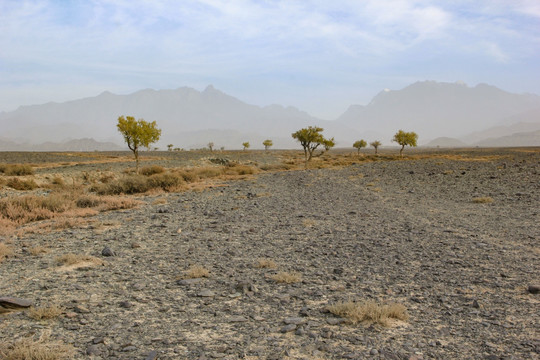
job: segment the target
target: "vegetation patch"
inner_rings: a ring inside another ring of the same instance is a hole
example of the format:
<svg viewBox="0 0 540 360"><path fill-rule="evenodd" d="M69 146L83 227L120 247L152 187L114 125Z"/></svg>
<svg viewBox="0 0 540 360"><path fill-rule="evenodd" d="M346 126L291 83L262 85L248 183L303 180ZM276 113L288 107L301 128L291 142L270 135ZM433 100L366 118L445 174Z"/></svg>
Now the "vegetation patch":
<svg viewBox="0 0 540 360"><path fill-rule="evenodd" d="M45 335L38 340L34 340L29 338L25 338L12 343L6 341L0 342L0 358L6 360L61 360L71 358L74 352L74 348L59 341L51 341Z"/></svg>
<svg viewBox="0 0 540 360"><path fill-rule="evenodd" d="M7 179L6 185L16 190L26 191L29 190L33 190L39 187L35 181L33 179L23 180L16 178L12 178L8 180Z"/></svg>
<svg viewBox="0 0 540 360"><path fill-rule="evenodd" d="M374 302L360 302L349 301L345 302L337 303L327 307L327 310L331 313L345 319L350 323L355 324L361 322L378 324L384 326L389 326L391 319L406 321L409 317L405 307L403 305L395 303L385 304L378 304Z"/></svg>
<svg viewBox="0 0 540 360"><path fill-rule="evenodd" d="M261 258L260 260L259 258L255 264L256 269L257 268L264 268L273 269L277 268L277 265L273 260L269 259Z"/></svg>
<svg viewBox="0 0 540 360"><path fill-rule="evenodd" d="M6 258L12 256L13 254L14 253L12 248L6 244L4 243L0 243L0 263Z"/></svg>
<svg viewBox="0 0 540 360"><path fill-rule="evenodd" d="M31 175L35 174L33 169L30 165L20 164L0 164L0 173L2 173L7 176L18 176Z"/></svg>
<svg viewBox="0 0 540 360"><path fill-rule="evenodd" d="M70 266L74 265L83 264L94 264L99 265L103 264L103 261L93 256L76 254L70 253L63 255L56 258L56 262L60 265Z"/></svg>
<svg viewBox="0 0 540 360"><path fill-rule="evenodd" d="M165 172L165 168L164 168L161 166L155 165L151 165L153 166L149 166L141 168L140 173L141 174L146 176L150 176L156 174L160 174Z"/></svg>
<svg viewBox="0 0 540 360"><path fill-rule="evenodd" d="M474 197L472 201L475 203L479 203L484 204L493 203L494 201L494 199L490 197L476 197L475 199Z"/></svg>
<svg viewBox="0 0 540 360"><path fill-rule="evenodd" d="M193 265L195 266L192 266L186 271L184 275L184 279L201 278L205 277L209 277L210 272L209 271L209 270L202 266L198 265Z"/></svg>
<svg viewBox="0 0 540 360"><path fill-rule="evenodd" d="M271 279L278 283L282 283L289 284L300 282L302 278L301 274L297 272L280 272L276 274L271 276Z"/></svg>
<svg viewBox="0 0 540 360"><path fill-rule="evenodd" d="M64 310L56 305L51 305L49 306L36 308L32 307L28 312L28 316L33 319L36 320L47 320L56 318L62 314Z"/></svg>

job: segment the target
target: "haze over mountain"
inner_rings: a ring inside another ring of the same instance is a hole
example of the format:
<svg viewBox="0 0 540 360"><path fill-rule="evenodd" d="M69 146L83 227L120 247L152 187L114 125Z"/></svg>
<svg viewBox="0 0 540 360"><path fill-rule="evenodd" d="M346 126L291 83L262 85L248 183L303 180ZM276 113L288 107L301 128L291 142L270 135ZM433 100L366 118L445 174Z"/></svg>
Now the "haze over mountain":
<svg viewBox="0 0 540 360"><path fill-rule="evenodd" d="M327 121L315 118L297 108L274 105L262 107L248 104L209 86L202 92L185 86L174 90L143 90L127 95L116 95L106 91L97 96L63 103L49 103L41 105L23 106L12 112L0 113L1 136L6 140L29 145L47 142L66 143L67 139L93 138L101 142L114 142L122 145L122 139L115 126L119 115L130 115L150 121L156 121L162 130L162 137L157 146L164 148L170 143L177 147L188 149L202 147L212 140L216 147L241 148L241 142L249 141L252 148L262 148L262 141L268 138L273 140L275 148L293 148L298 146L291 137L291 133L303 127L314 125L323 126L325 136L336 138L337 147L350 147L353 141L363 138L369 141L379 140L385 145L389 145L393 134L400 129L419 133L420 145L436 137L459 137L467 144L495 137L508 136L514 133L532 131L540 129L540 96L528 94L520 95L509 93L484 83L471 88L461 83L441 83L432 81L416 82L401 90L383 90L367 106L353 105L335 121ZM481 132L497 125L498 132ZM517 126L516 122L532 124ZM98 144L88 144L99 149Z"/></svg>
<svg viewBox="0 0 540 360"><path fill-rule="evenodd" d="M418 133L422 142L437 137L463 137L472 132L477 132L498 125L508 125L517 121L540 122L540 96L529 94L518 95L509 93L490 85L480 84L474 87L469 87L461 82L453 83L444 83L432 81L416 82L399 91L385 90L381 92L366 106L352 105L337 121L356 129L371 130L380 132L384 134L392 134L398 128L408 131L414 131Z"/></svg>

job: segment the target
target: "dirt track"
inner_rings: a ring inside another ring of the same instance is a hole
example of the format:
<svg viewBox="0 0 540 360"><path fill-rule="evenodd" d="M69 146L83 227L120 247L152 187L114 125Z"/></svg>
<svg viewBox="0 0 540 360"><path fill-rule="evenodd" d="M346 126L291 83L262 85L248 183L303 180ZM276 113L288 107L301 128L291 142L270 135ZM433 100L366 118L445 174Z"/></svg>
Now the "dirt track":
<svg viewBox="0 0 540 360"><path fill-rule="evenodd" d="M60 305L66 310L58 319L40 323L21 312L0 315L1 340L12 340L50 329L52 338L60 338L76 347L76 358L144 359L149 355L161 359L357 359L368 358L395 359L540 359L540 295L527 293L527 285L540 283L540 153L517 152L489 161L461 161L442 159L366 163L339 170L326 169L265 174L248 181L231 182L205 191L144 197L146 205L137 209L99 214L93 226L12 240L17 253L0 264L0 296L15 296L33 300L37 306ZM400 303L406 306L411 319L387 327L345 324L324 309L329 304L350 299ZM104 260L105 266L59 267L54 258L65 253L92 255ZM210 270L210 278L181 282L183 274L192 265L201 265ZM300 272L303 281L289 285L277 283L270 277L279 271ZM255 268L258 258L275 260L278 269ZM28 249L39 244L52 250L38 257L28 254ZM493 203L474 203L473 198L492 197ZM103 248L109 247L117 256L102 257ZM285 328L287 318L296 318L297 326Z"/></svg>

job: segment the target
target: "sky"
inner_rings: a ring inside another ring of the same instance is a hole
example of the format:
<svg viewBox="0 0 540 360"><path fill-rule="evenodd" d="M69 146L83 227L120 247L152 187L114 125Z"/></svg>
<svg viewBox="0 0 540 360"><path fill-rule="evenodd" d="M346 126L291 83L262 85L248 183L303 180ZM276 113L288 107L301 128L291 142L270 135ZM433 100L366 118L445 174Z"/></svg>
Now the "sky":
<svg viewBox="0 0 540 360"><path fill-rule="evenodd" d="M202 91L208 84L247 103L263 106L273 104L296 107L322 119L334 120L352 104L366 105L382 89L398 90L417 81L432 80L447 82L463 81L470 86L486 83L514 93L540 93L540 0L451 0L445 1L415 0L265 0L0 0L0 111L13 111L21 105L41 104L51 101L60 102L95 96L105 91L125 95L143 89L174 89L186 86Z"/></svg>

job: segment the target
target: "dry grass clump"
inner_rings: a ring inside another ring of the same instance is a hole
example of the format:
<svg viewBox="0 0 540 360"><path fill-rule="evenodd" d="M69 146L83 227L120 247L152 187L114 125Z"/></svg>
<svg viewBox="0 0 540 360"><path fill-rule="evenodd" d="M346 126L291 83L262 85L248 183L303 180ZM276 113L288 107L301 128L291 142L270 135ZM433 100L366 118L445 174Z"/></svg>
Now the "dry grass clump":
<svg viewBox="0 0 540 360"><path fill-rule="evenodd" d="M7 179L6 185L16 190L33 190L37 188L38 188L38 186L36 182L32 179L25 180L21 180L17 178L13 178L8 180Z"/></svg>
<svg viewBox="0 0 540 360"><path fill-rule="evenodd" d="M401 320L406 321L409 317L405 307L403 305L395 303L385 304L381 305L374 302L364 302L360 303L351 301L334 304L329 306L326 309L331 313L346 319L350 323L355 324L360 322L375 323L384 326L389 326L391 319Z"/></svg>
<svg viewBox="0 0 540 360"><path fill-rule="evenodd" d="M280 272L276 274L271 276L271 279L278 283L282 283L289 284L300 282L302 278L301 274L297 272Z"/></svg>
<svg viewBox="0 0 540 360"><path fill-rule="evenodd" d="M155 165L150 166L144 167L140 169L140 174L147 176L150 176L156 174L160 174L165 172L165 168L164 168L161 166Z"/></svg>
<svg viewBox="0 0 540 360"><path fill-rule="evenodd" d="M278 266L277 265L273 260L269 259L261 258L260 260L259 258L255 264L256 269L257 268L261 268L274 269Z"/></svg>
<svg viewBox="0 0 540 360"><path fill-rule="evenodd" d="M28 312L28 316L33 319L36 320L47 320L56 318L62 314L63 311L64 310L56 305L51 305L49 306L37 308L32 307Z"/></svg>
<svg viewBox="0 0 540 360"><path fill-rule="evenodd" d="M49 251L49 249L43 246L36 246L29 249L29 253L34 256L36 256L50 252Z"/></svg>
<svg viewBox="0 0 540 360"><path fill-rule="evenodd" d="M28 338L23 339L11 344L5 341L0 343L0 359L7 360L59 360L71 358L74 352L73 347L65 344L59 341L50 341L47 336L42 336L39 340L35 340Z"/></svg>
<svg viewBox="0 0 540 360"><path fill-rule="evenodd" d="M489 197L477 197L472 199L472 201L475 203L482 203L484 204L491 203L495 200L493 198Z"/></svg>
<svg viewBox="0 0 540 360"><path fill-rule="evenodd" d="M198 265L193 265L195 266L191 266L188 270L187 269L184 275L184 279L201 278L205 277L209 277L210 272L209 271L209 270L202 266Z"/></svg>
<svg viewBox="0 0 540 360"><path fill-rule="evenodd" d="M268 164L262 165L258 168L264 171L283 171L292 169L294 166L291 164L282 163L278 164Z"/></svg>
<svg viewBox="0 0 540 360"><path fill-rule="evenodd" d="M3 173L4 175L11 176L16 176L31 175L35 174L33 169L30 165L18 164L0 164L0 173Z"/></svg>
<svg viewBox="0 0 540 360"><path fill-rule="evenodd" d="M67 266L74 265L82 263L86 263L103 264L102 260L92 256L68 253L58 257L54 260L60 265L65 265Z"/></svg>
<svg viewBox="0 0 540 360"><path fill-rule="evenodd" d="M13 254L14 253L12 248L6 244L4 243L0 243L0 263L6 258L12 256Z"/></svg>
<svg viewBox="0 0 540 360"><path fill-rule="evenodd" d="M178 189L185 183L184 179L180 174L167 172L157 173L149 176L139 175L126 175L119 179L111 181L107 183L97 184L93 185L90 189L100 195L136 194L146 192L153 189L161 189L165 191L173 191Z"/></svg>

